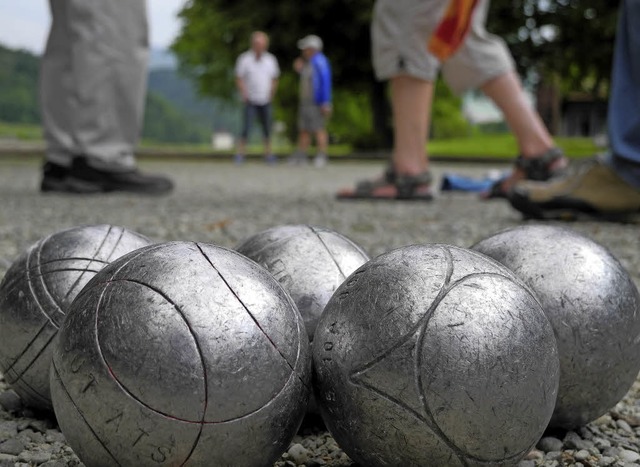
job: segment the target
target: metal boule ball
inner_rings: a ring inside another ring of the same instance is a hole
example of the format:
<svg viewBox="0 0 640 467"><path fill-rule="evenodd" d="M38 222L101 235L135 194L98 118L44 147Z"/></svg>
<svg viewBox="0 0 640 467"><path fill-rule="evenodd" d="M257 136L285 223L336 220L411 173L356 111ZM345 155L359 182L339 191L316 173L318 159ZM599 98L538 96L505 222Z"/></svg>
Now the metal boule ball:
<svg viewBox="0 0 640 467"><path fill-rule="evenodd" d="M107 264L125 254L152 243L148 238L125 228L109 225L92 225L75 227L55 233L42 239L30 247L13 262L0 285L0 370L4 375L5 380L21 397L24 403L33 407L48 410L52 410L49 388L49 369L52 351L52 344L73 300L88 281Z"/></svg>
<svg viewBox="0 0 640 467"><path fill-rule="evenodd" d="M327 305L316 330L312 348L316 396L324 420L336 440L351 458L365 466L435 465L460 466L515 465L540 438L552 414L558 384L559 362L552 328L534 294L510 271L490 258L472 251L448 245L429 244L403 247L374 258L356 271L339 287Z"/></svg>
<svg viewBox="0 0 640 467"><path fill-rule="evenodd" d="M533 289L540 301L554 329L558 344L561 374L557 404L551 422L552 427L575 428L594 420L611 408L625 395L637 377L640 366L640 295L630 276L620 263L607 249L585 236L570 229L547 225L527 225L497 233L479 242L472 248L494 258L505 265Z"/></svg>
<svg viewBox="0 0 640 467"><path fill-rule="evenodd" d="M318 320L326 304L343 280L369 259L364 250L354 242L337 232L327 228L309 225L284 225L265 230L250 237L237 246L236 250L269 270L291 296L302 316L310 339L312 339Z"/></svg>
<svg viewBox="0 0 640 467"><path fill-rule="evenodd" d="M310 391L310 352L303 322L290 297L266 270L238 253L206 243L174 242L150 246L128 255L106 267L78 294L60 331L51 369L51 388L56 416L67 441L85 465L117 466L121 465L270 466L284 451L300 426Z"/></svg>

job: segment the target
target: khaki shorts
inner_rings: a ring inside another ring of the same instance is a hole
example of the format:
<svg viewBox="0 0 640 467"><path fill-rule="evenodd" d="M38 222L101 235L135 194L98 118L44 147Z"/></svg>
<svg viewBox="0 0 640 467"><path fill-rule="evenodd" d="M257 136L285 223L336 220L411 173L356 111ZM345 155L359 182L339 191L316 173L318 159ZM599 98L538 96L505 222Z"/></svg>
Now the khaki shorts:
<svg viewBox="0 0 640 467"><path fill-rule="evenodd" d="M376 0L371 30L373 63L377 78L381 80L386 80L398 75L407 75L433 82L441 69L445 80L454 92L461 93L469 89L476 89L489 80L514 69L514 63L509 51L502 39L487 32L485 26L489 0L479 0L472 21L471 27L462 45L449 59L442 63L428 51L427 45L430 38L444 14L449 0Z"/></svg>

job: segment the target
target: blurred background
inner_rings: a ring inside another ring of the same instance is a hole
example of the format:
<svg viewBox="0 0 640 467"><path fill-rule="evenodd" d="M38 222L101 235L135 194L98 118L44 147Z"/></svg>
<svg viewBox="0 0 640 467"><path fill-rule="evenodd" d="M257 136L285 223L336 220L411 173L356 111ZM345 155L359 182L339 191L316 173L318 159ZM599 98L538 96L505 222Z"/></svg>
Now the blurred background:
<svg viewBox="0 0 640 467"><path fill-rule="evenodd" d="M231 154L240 123L241 104L233 83L233 66L238 55L249 47L250 31L263 30L271 36L271 51L278 59L283 73L275 104L275 153L290 153L295 133L298 81L291 64L298 54L296 41L310 32L322 36L334 73L334 113L329 126L332 156L363 154L384 154L391 142L391 121L385 85L374 80L370 59L369 26L373 2L369 0L317 0L313 2L245 0L148 0L151 48L147 102L141 151ZM571 158L592 155L606 145L606 108L618 3L604 0L493 0L487 28L507 40L532 101L562 148ZM47 0L0 1L0 150L43 149L38 104L38 68L50 22ZM511 158L518 152L499 111L478 92L456 97L439 81L433 112L430 152L434 157ZM259 152L259 134L255 131L255 152Z"/></svg>

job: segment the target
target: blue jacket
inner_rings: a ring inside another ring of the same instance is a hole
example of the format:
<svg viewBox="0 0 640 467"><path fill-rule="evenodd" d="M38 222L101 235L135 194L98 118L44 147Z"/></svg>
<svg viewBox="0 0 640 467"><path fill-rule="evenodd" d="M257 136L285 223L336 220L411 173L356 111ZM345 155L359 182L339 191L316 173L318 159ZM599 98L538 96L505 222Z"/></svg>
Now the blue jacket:
<svg viewBox="0 0 640 467"><path fill-rule="evenodd" d="M323 105L332 102L332 96L331 68L327 58L322 52L317 52L311 59L312 71L313 69L312 78L313 92L315 103L318 105Z"/></svg>

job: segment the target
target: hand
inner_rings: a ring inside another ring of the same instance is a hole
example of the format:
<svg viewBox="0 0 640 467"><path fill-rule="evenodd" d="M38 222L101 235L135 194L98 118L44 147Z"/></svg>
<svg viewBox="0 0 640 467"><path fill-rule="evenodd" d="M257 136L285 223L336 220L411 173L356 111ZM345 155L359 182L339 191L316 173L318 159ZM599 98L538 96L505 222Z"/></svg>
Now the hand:
<svg viewBox="0 0 640 467"><path fill-rule="evenodd" d="M325 103L327 104L323 104L320 108L322 115L326 118L330 117L330 116L332 112L332 105L329 103Z"/></svg>
<svg viewBox="0 0 640 467"><path fill-rule="evenodd" d="M293 68L297 73L301 73L305 63L304 59L301 57L299 57L295 59L293 63Z"/></svg>

